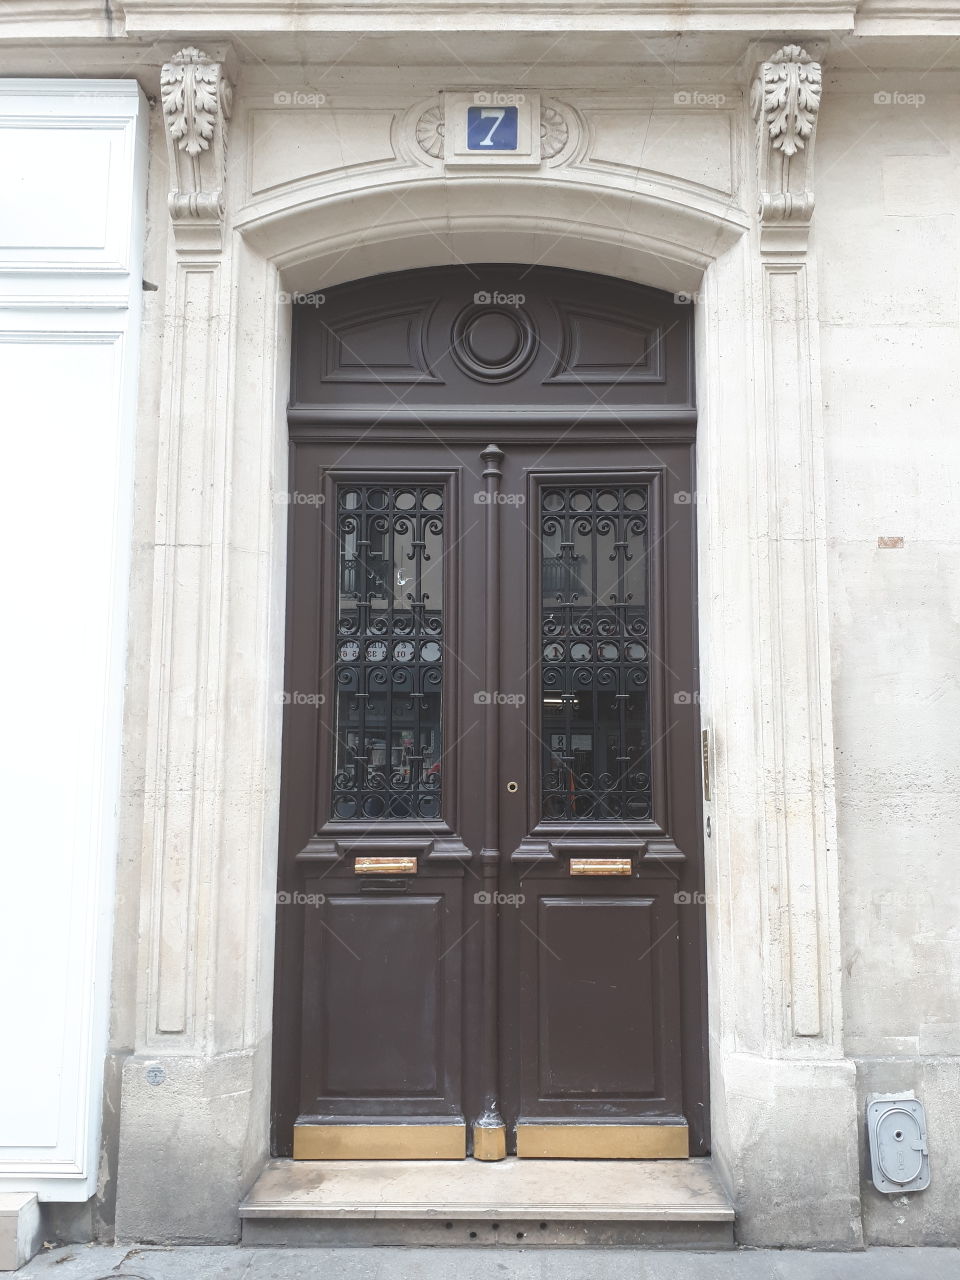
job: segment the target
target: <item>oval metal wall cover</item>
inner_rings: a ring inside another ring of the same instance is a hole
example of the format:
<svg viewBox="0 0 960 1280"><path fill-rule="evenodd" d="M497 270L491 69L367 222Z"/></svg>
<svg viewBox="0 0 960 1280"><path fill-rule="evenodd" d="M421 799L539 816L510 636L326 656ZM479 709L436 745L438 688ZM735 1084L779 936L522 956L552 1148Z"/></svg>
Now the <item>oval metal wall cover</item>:
<svg viewBox="0 0 960 1280"><path fill-rule="evenodd" d="M914 1181L921 1172L923 1159L923 1146L920 1127L915 1117L902 1107L892 1107L879 1118L877 1125L877 1145L878 1161L881 1171L887 1179L901 1185Z"/></svg>
<svg viewBox="0 0 960 1280"><path fill-rule="evenodd" d="M869 1102L867 1113L873 1180L878 1190L887 1193L922 1190L929 1185L930 1179L925 1122L922 1104L916 1098L902 1097L877 1097Z"/></svg>

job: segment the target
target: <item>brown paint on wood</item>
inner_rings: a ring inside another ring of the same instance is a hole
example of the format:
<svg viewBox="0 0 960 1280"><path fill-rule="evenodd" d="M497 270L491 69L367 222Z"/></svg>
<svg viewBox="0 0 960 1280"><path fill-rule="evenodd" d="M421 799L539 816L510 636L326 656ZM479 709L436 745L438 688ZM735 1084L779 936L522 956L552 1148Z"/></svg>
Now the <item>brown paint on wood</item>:
<svg viewBox="0 0 960 1280"><path fill-rule="evenodd" d="M645 1132L688 1134L690 1155L708 1151L700 735L695 638L695 507L680 497L695 492L692 315L669 295L624 282L548 268L484 265L433 269L374 278L328 290L324 308L295 307L289 489L325 499L289 506L286 688L325 695L285 707L279 889L314 894L317 905L278 906L272 1150L291 1155L294 1132L369 1126L382 1151L394 1149L374 1129L439 1126L438 1134L473 1127L490 1109L483 1006L493 992L498 1047L492 1084L509 1151L517 1150L517 1128L598 1130L595 1142L637 1153ZM443 756L440 812L429 820L333 821L330 807L335 731L336 485L375 483L441 485L445 498ZM650 793L649 815L633 822L603 818L549 823L540 817L542 714L538 507L545 488L575 485L644 485L648 506ZM497 690L482 689L490 641L482 450L498 443L499 602ZM495 875L480 853L489 841L487 704L477 694L513 699L496 704L499 794ZM627 876L570 876L571 860L628 860ZM480 293L524 294L522 307L495 309L473 300ZM495 936L499 960L492 989L481 942ZM381 874L356 874L373 857L393 860ZM551 1153L573 1155L577 1133Z"/></svg>

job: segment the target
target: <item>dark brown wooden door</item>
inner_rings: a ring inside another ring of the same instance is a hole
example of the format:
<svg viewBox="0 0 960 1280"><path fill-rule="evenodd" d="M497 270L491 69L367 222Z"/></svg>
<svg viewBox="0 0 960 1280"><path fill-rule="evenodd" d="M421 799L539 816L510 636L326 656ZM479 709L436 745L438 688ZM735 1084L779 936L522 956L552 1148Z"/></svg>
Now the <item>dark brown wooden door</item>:
<svg viewBox="0 0 960 1280"><path fill-rule="evenodd" d="M274 1151L299 1157L678 1156L707 1150L693 514L693 423L689 311L666 296L620 282L545 269L480 266L390 276L327 292L325 306L297 312L291 426L289 577L274 1076Z"/></svg>

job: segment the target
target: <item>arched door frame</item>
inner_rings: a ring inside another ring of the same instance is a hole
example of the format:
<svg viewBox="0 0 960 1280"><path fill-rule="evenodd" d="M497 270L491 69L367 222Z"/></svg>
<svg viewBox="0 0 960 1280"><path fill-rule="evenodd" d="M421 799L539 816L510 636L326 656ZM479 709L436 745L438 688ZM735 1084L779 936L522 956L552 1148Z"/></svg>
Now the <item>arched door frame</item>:
<svg viewBox="0 0 960 1280"><path fill-rule="evenodd" d="M147 789L169 800L148 819L145 840L136 1052L124 1070L124 1123L128 1136L155 1132L155 1094L142 1088L139 1068L160 1047L183 1067L183 1089L202 1100L219 1090L241 1099L230 1157L238 1184L250 1180L267 1152L283 641L286 439L291 294L383 272L459 261L542 262L690 293L697 313L698 465L701 690L710 783L704 812L714 1157L736 1195L746 1240L754 1212L766 1231L809 1167L836 1210L835 1238L844 1241L858 1201L854 1066L843 1058L820 433L813 266L802 254L766 259L745 212L653 180L623 187L570 176L487 177L347 177L321 188L296 187L242 209L221 253L182 247L173 260L164 351L157 535ZM202 689L202 716L186 736L173 710L184 687ZM839 1118L814 1142L815 1118L830 1112ZM179 758L197 766L177 783Z"/></svg>

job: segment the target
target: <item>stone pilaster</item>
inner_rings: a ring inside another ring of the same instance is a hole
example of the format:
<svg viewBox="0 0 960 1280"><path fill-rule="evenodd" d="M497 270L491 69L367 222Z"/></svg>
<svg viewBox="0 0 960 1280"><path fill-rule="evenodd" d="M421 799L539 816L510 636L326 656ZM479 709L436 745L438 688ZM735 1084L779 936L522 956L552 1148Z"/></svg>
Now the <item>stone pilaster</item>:
<svg viewBox="0 0 960 1280"><path fill-rule="evenodd" d="M768 627L765 646L764 758L768 797L768 847L776 852L772 872L780 885L786 999L780 1031L785 1046L798 1037L818 1042L817 1051L840 1053L839 941L836 834L833 792L832 721L826 582L819 342L814 263L808 242L814 206L813 153L821 93L821 67L801 47L789 44L761 64L752 87L752 108L757 127L758 199L765 391L757 461L766 468L766 510L760 513L768 554L760 580L761 615Z"/></svg>
<svg viewBox="0 0 960 1280"><path fill-rule="evenodd" d="M758 941L766 993L761 1040L752 1053L737 1050L735 1037L714 1077L723 1082L715 1099L725 1165L737 1200L739 1238L748 1244L774 1238L784 1244L856 1247L860 1242L857 1115L854 1065L843 1057L837 836L835 814L822 427L816 271L810 232L814 208L813 154L821 94L821 67L801 47L788 44L759 66L752 88L758 182L754 307L758 387L754 435L757 634L757 728L759 747L761 937Z"/></svg>
<svg viewBox="0 0 960 1280"><path fill-rule="evenodd" d="M246 794L229 759L230 718L225 711L230 674L232 551L229 529L232 453L229 370L232 249L225 193L226 137L232 93L221 62L194 48L185 48L162 67L160 89L166 140L170 223L164 329L147 737L136 1044L123 1069L117 1235L125 1239L229 1240L238 1237L237 1201L266 1154L266 1039L250 1008L260 969L260 947L248 941L245 925L260 914L255 835L260 825L258 796L249 822L237 821L238 793Z"/></svg>

